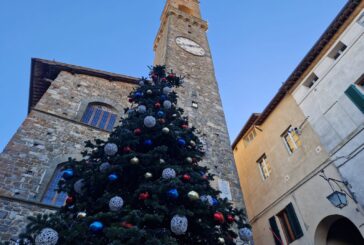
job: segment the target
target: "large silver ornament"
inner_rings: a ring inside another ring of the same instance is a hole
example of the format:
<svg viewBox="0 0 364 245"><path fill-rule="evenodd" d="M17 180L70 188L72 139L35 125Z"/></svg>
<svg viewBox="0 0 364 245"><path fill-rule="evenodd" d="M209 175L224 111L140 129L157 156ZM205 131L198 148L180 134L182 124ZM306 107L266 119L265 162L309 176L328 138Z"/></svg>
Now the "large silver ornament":
<svg viewBox="0 0 364 245"><path fill-rule="evenodd" d="M116 196L112 198L111 198L109 202L109 207L111 211L117 211L121 210L122 206L123 208L124 203L123 199L121 197L117 196Z"/></svg>
<svg viewBox="0 0 364 245"><path fill-rule="evenodd" d="M110 156L114 156L118 151L118 148L116 144L112 143L107 143L104 147L104 151L106 155Z"/></svg>
<svg viewBox="0 0 364 245"><path fill-rule="evenodd" d="M151 116L147 116L147 118L146 116L144 120L144 124L147 128L151 128L155 126L156 125L156 121L155 117Z"/></svg>
<svg viewBox="0 0 364 245"><path fill-rule="evenodd" d="M58 232L51 228L43 228L40 233L36 236L35 240L35 244L38 245L56 245L59 239Z"/></svg>
<svg viewBox="0 0 364 245"><path fill-rule="evenodd" d="M163 102L163 107L168 110L169 109L173 106L172 105L171 101L167 100Z"/></svg>
<svg viewBox="0 0 364 245"><path fill-rule="evenodd" d="M170 168L165 168L167 169L164 169L162 173L162 177L165 179L171 179L176 177L176 173L174 169Z"/></svg>
<svg viewBox="0 0 364 245"><path fill-rule="evenodd" d="M174 234L178 235L182 235L185 234L188 228L188 221L186 217L184 216L175 215L172 219L171 222L171 230Z"/></svg>
<svg viewBox="0 0 364 245"><path fill-rule="evenodd" d="M163 93L166 95L170 94L172 92L172 88L168 87L164 87L163 89Z"/></svg>
<svg viewBox="0 0 364 245"><path fill-rule="evenodd" d="M193 201L198 200L200 198L198 193L194 191L190 191L188 194L189 199Z"/></svg>
<svg viewBox="0 0 364 245"><path fill-rule="evenodd" d="M241 228L239 231L239 235L240 239L244 241L248 241L252 240L253 236L252 231L248 228L244 227L246 228Z"/></svg>
<svg viewBox="0 0 364 245"><path fill-rule="evenodd" d="M139 107L138 105L137 112L143 114L144 112L145 114L147 109L146 106L142 105L141 105Z"/></svg>
<svg viewBox="0 0 364 245"><path fill-rule="evenodd" d="M99 168L100 172L105 173L109 170L111 166L110 163L106 162L105 162L103 163L99 166Z"/></svg>
<svg viewBox="0 0 364 245"><path fill-rule="evenodd" d="M84 179L81 179L75 182L73 188L74 186L74 191L79 194L83 194L84 190L83 189L85 184Z"/></svg>

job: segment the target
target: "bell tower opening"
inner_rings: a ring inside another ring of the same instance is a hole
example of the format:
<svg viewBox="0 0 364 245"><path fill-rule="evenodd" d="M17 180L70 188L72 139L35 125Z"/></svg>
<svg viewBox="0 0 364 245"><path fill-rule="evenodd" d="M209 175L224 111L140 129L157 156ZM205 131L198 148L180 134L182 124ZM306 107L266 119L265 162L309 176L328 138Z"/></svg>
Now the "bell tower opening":
<svg viewBox="0 0 364 245"><path fill-rule="evenodd" d="M183 12L188 14L193 15L193 10L184 5L179 5L178 8L179 10L183 11Z"/></svg>

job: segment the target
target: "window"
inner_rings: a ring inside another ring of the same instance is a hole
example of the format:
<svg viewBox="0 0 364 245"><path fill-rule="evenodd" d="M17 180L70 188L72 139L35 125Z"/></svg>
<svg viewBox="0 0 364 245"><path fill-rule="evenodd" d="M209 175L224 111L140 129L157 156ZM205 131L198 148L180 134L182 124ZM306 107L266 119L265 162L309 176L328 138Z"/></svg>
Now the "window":
<svg viewBox="0 0 364 245"><path fill-rule="evenodd" d="M364 73L358 80L356 83L357 86L364 91Z"/></svg>
<svg viewBox="0 0 364 245"><path fill-rule="evenodd" d="M266 155L264 154L257 162L259 166L259 167L263 180L265 180L269 177L271 172L271 168L270 164L267 159Z"/></svg>
<svg viewBox="0 0 364 245"><path fill-rule="evenodd" d="M57 192L58 187L58 183L62 177L63 173L61 167L57 167L57 168L50 183L44 196L43 195L42 203L44 203L50 205L59 207L63 206L67 197L67 193L63 192Z"/></svg>
<svg viewBox="0 0 364 245"><path fill-rule="evenodd" d="M112 130L117 118L117 116L115 112L110 106L102 104L89 104L82 118L82 122L95 127L109 131L113 131Z"/></svg>
<svg viewBox="0 0 364 245"><path fill-rule="evenodd" d="M282 240L277 223L276 224L276 219L274 216L270 218L269 221L270 226L270 230L272 234L276 245L281 245L283 244Z"/></svg>
<svg viewBox="0 0 364 245"><path fill-rule="evenodd" d="M285 236L288 243L291 243L296 240L302 237L303 236L303 232L293 206L291 202L284 210L277 214L278 217L280 222Z"/></svg>
<svg viewBox="0 0 364 245"><path fill-rule="evenodd" d="M359 18L357 21L358 23L359 24L364 27L364 12Z"/></svg>
<svg viewBox="0 0 364 245"><path fill-rule="evenodd" d="M289 153L291 154L297 150L302 144L299 137L300 131L298 128L292 128L291 126L282 134L281 138L282 137Z"/></svg>
<svg viewBox="0 0 364 245"><path fill-rule="evenodd" d="M183 12L188 14L193 15L193 10L184 5L179 5L178 8L180 10Z"/></svg>
<svg viewBox="0 0 364 245"><path fill-rule="evenodd" d="M339 42L328 55L328 57L329 57L335 60L346 50L347 46L343 43L340 40Z"/></svg>
<svg viewBox="0 0 364 245"><path fill-rule="evenodd" d="M315 73L312 73L306 80L303 84L305 87L310 88L314 85L317 80L319 79Z"/></svg>
<svg viewBox="0 0 364 245"><path fill-rule="evenodd" d="M253 129L248 132L244 138L244 142L245 146L249 145L252 142L256 136L256 131L254 127Z"/></svg>
<svg viewBox="0 0 364 245"><path fill-rule="evenodd" d="M363 82L359 83L350 85L348 89L345 92L345 93L349 99L353 102L362 113L364 113L364 96L362 88L363 88Z"/></svg>

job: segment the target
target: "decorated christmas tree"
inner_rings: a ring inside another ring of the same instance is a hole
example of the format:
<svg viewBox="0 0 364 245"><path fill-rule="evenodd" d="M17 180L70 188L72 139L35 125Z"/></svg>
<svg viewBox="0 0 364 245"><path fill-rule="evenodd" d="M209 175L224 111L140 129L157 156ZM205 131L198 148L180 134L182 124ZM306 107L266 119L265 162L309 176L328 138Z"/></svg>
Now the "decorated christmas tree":
<svg viewBox="0 0 364 245"><path fill-rule="evenodd" d="M59 244L86 244L105 245L130 244L134 245L145 244L153 245L182 244L236 244L237 235L235 231L239 228L240 238L247 240L251 234L246 225L244 211L235 209L226 199L219 198L219 192L209 186L214 177L205 166L198 165L204 155L204 148L193 127L189 126L188 118L183 116L183 110L177 107L177 95L173 89L183 85L183 79L172 73L166 74L165 67L157 66L151 69L151 80L141 79L138 87L130 93L131 108L125 108L126 116L111 134L107 141L98 139L86 142L86 150L81 161L70 159L64 167L63 177L59 184L59 191L69 193L65 205L56 213L30 217L30 222L21 238L20 244L52 245Z"/></svg>

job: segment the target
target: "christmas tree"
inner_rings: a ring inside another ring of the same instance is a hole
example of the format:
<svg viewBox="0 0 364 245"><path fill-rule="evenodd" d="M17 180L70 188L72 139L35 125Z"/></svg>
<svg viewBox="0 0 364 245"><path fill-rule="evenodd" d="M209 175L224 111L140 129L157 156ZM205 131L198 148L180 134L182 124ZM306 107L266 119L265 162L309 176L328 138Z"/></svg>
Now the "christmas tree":
<svg viewBox="0 0 364 245"><path fill-rule="evenodd" d="M228 200L219 198L219 192L209 186L214 177L207 168L198 164L203 159L204 153L203 145L197 136L195 128L189 126L188 118L183 116L183 110L177 107L177 95L173 89L183 85L183 79L172 73L167 74L164 66L155 66L150 71L151 80L141 78L139 86L128 96L133 108L125 108L126 116L111 134L107 141L97 140L87 142L83 160L79 161L72 159L64 166L63 177L59 184L59 191L69 193L65 205L56 213L31 217L25 233L21 235L21 243L41 245L70 244L93 244L97 245L138 244L158 245L175 244L236 244L237 235L235 231L239 226L242 239L246 239L249 235L243 210L236 210Z"/></svg>

